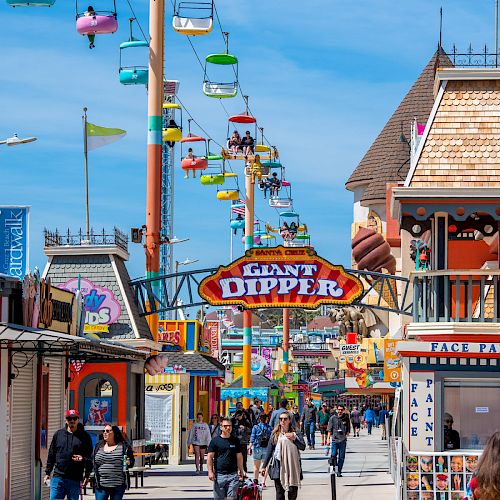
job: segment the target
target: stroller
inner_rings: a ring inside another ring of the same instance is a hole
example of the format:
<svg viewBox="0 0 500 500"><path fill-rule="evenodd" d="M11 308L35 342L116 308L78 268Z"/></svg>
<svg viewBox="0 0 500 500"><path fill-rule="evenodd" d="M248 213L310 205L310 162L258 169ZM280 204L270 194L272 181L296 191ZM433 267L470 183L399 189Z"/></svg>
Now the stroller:
<svg viewBox="0 0 500 500"><path fill-rule="evenodd" d="M238 489L238 493L237 500L262 500L262 488L260 485L256 484L250 479L247 478L245 481L241 481Z"/></svg>

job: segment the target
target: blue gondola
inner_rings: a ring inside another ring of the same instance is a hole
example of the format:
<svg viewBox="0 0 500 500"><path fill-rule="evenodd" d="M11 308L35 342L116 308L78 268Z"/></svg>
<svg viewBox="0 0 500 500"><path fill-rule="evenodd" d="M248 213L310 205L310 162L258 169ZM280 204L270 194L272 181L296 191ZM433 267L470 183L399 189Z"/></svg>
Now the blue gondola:
<svg viewBox="0 0 500 500"><path fill-rule="evenodd" d="M7 4L13 7L50 7L54 5L56 0L33 0L27 1L11 0L7 0Z"/></svg>
<svg viewBox="0 0 500 500"><path fill-rule="evenodd" d="M120 66L119 71L120 83L126 85L148 85L148 66L143 65L141 66L136 65L126 66L122 64L123 55L123 51L126 50L142 48L148 48L149 44L147 41L135 39L132 32L132 24L135 19L130 17L130 36L129 40L120 44Z"/></svg>

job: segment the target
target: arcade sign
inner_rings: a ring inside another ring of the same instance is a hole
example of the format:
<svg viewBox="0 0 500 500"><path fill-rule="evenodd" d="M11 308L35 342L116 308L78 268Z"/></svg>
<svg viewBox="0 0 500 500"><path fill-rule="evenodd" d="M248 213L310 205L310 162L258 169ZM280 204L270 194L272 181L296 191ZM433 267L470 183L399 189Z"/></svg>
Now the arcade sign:
<svg viewBox="0 0 500 500"><path fill-rule="evenodd" d="M270 308L291 308L316 309L322 304L345 305L350 304L363 293L363 286L358 278L347 273L342 266L333 264L318 256L314 250L308 247L294 248L279 246L272 248L254 248L246 251L245 255L226 266L220 266L216 273L204 279L199 286L199 295L211 305L239 305L247 309Z"/></svg>

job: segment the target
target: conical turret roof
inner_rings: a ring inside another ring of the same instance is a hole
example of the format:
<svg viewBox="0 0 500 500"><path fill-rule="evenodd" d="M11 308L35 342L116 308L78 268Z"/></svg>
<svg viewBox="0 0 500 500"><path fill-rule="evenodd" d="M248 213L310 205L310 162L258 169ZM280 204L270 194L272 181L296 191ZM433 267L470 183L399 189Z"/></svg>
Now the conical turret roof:
<svg viewBox="0 0 500 500"><path fill-rule="evenodd" d="M365 205L384 202L386 197L386 183L391 182L402 182L405 178L410 166L410 153L408 145L400 140L401 132L409 141L411 132L411 122L415 117L419 123L425 124L433 107L434 99L434 81L436 68L454 66L443 49L438 49L425 67L420 75L360 162L346 183L346 189L352 189L359 184L369 184L360 201Z"/></svg>

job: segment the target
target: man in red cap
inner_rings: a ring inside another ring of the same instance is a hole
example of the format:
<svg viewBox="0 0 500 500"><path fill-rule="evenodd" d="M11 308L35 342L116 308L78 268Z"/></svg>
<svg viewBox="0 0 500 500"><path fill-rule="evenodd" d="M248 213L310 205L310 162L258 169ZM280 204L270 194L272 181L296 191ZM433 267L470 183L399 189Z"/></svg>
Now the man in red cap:
<svg viewBox="0 0 500 500"><path fill-rule="evenodd" d="M92 443L90 435L85 431L83 426L79 421L80 416L77 410L69 409L65 415L67 424L64 428L57 431L53 436L48 455L44 480L47 484L54 469L53 477L50 483L50 500L78 500L80 495L80 484L82 480L87 481L91 471L92 465L90 459L92 452Z"/></svg>

